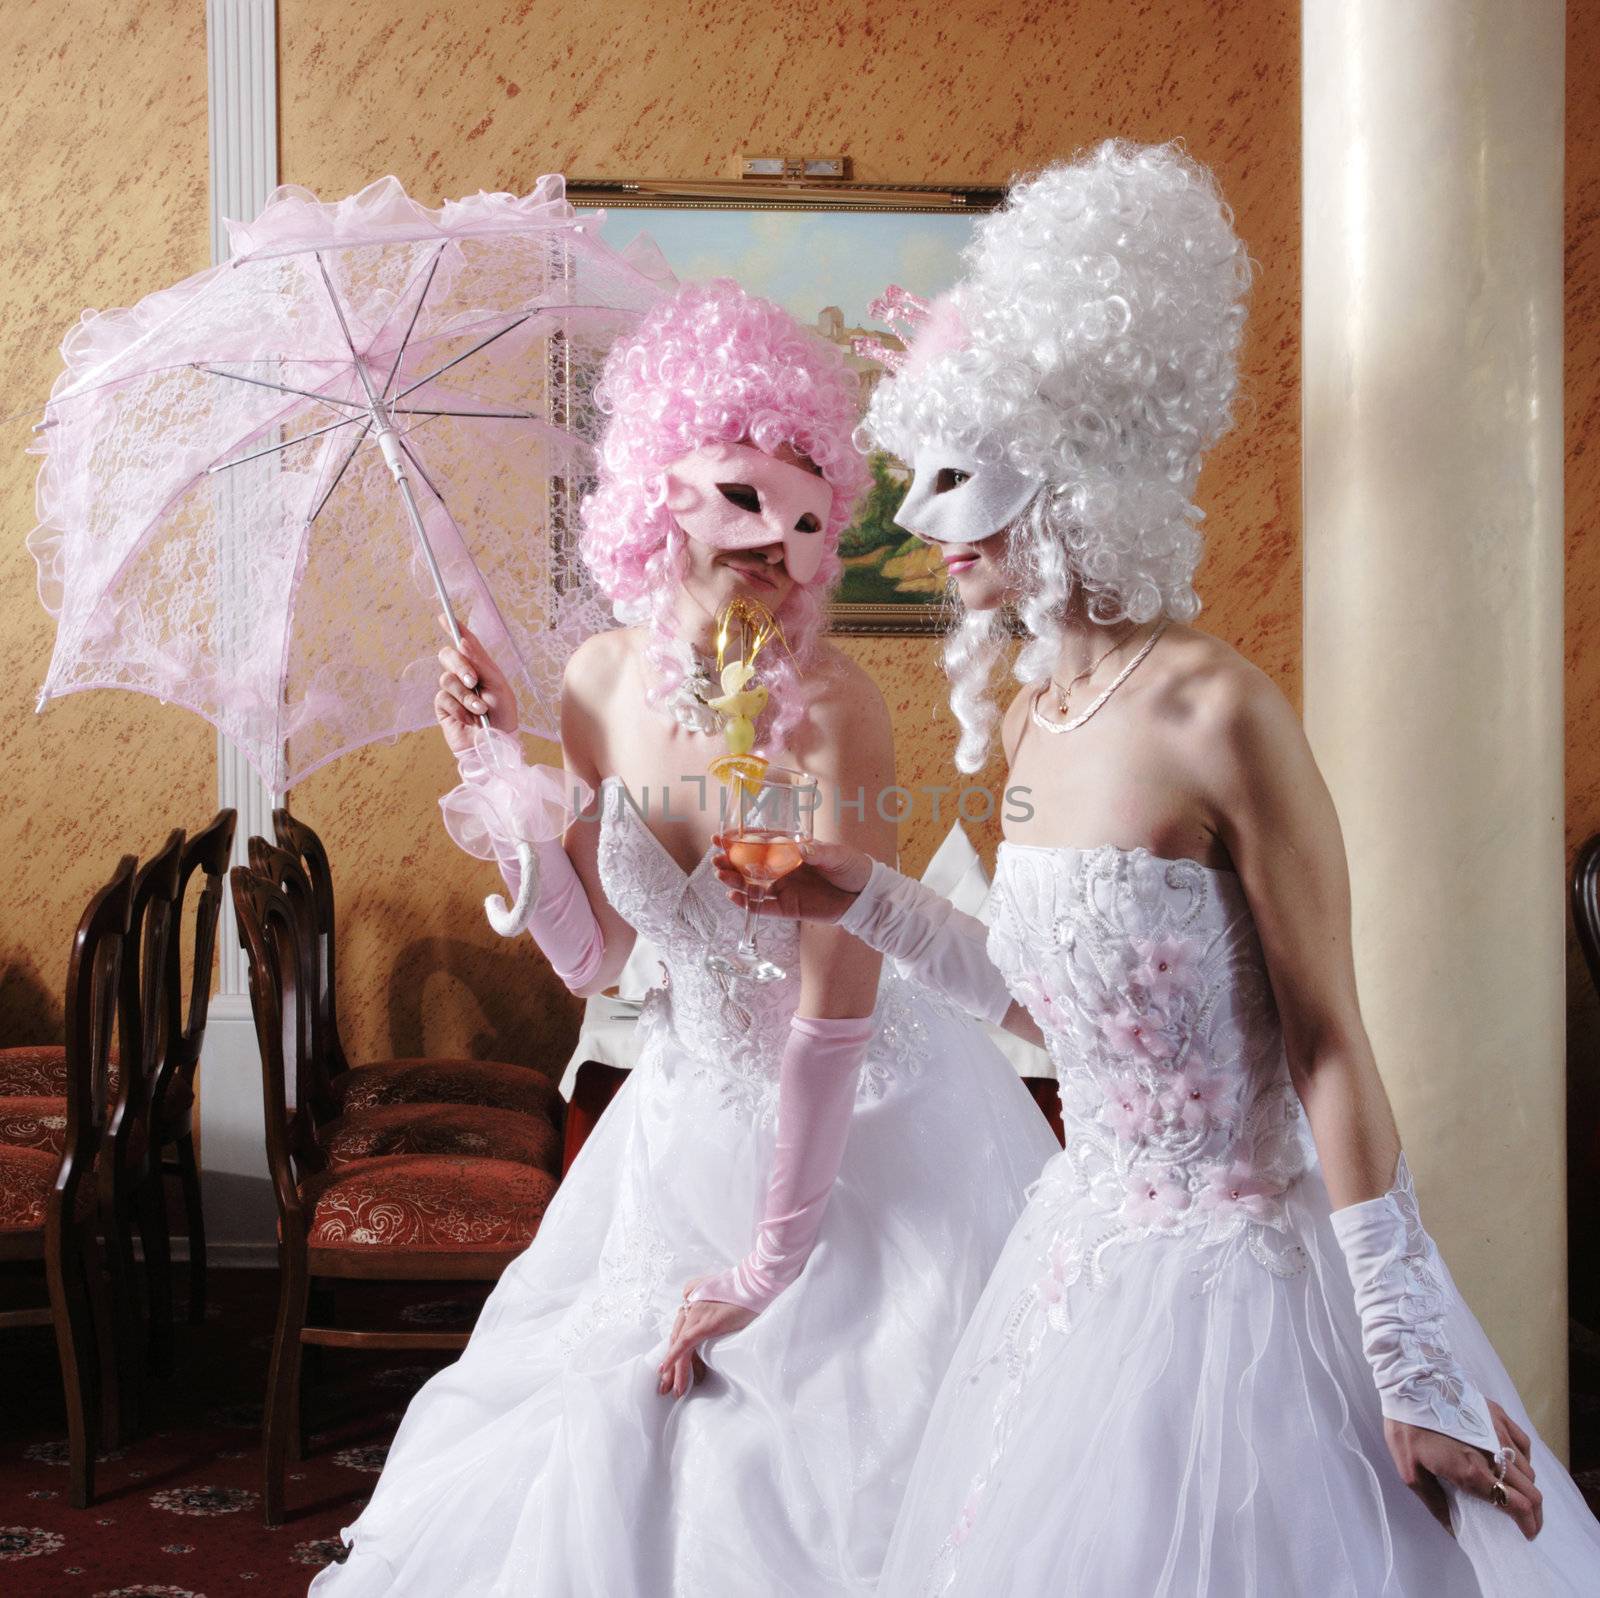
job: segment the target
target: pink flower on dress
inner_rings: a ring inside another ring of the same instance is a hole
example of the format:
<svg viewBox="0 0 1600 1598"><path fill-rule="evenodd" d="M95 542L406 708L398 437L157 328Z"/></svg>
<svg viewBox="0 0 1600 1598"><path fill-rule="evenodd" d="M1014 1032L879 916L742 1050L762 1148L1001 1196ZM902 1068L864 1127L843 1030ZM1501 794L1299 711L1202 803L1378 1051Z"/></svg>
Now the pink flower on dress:
<svg viewBox="0 0 1600 1598"><path fill-rule="evenodd" d="M1235 1161L1231 1166L1213 1173L1200 1195L1201 1208L1214 1211L1235 1211L1243 1214L1250 1220L1260 1222L1272 1219L1276 1208L1275 1201L1283 1191L1282 1185L1265 1179L1252 1171L1244 1161Z"/></svg>
<svg viewBox="0 0 1600 1598"><path fill-rule="evenodd" d="M1076 1270L1072 1268L1075 1262L1066 1244L1059 1238L1051 1245L1046 1272L1039 1278L1036 1288L1041 1302L1048 1307L1053 1307L1063 1302L1068 1287L1077 1276Z"/></svg>
<svg viewBox="0 0 1600 1598"><path fill-rule="evenodd" d="M1191 1200L1186 1187L1168 1175L1136 1175L1128 1179L1126 1195L1121 1212L1124 1218L1135 1225L1160 1229L1172 1226L1190 1206Z"/></svg>
<svg viewBox="0 0 1600 1598"><path fill-rule="evenodd" d="M1130 1075L1120 1075L1112 1083L1106 1111L1107 1118L1116 1132L1125 1140L1138 1141L1152 1133L1158 1125L1157 1104L1151 1092Z"/></svg>
<svg viewBox="0 0 1600 1598"><path fill-rule="evenodd" d="M1194 986L1197 981L1201 949L1198 944L1190 940L1169 936L1148 940L1134 940L1133 947L1140 962L1132 974L1133 981L1143 987L1154 1004L1165 1005L1175 996Z"/></svg>
<svg viewBox="0 0 1600 1598"><path fill-rule="evenodd" d="M962 1546L970 1537L975 1528L978 1512L983 1494L983 1486L980 1482L972 1488L959 1514L957 1523L950 1537L951 1544L956 1547Z"/></svg>
<svg viewBox="0 0 1600 1598"><path fill-rule="evenodd" d="M1171 1041L1143 1014L1125 1004L1099 1019L1099 1029L1107 1045L1119 1054L1141 1054L1152 1061L1161 1062L1171 1058L1173 1051Z"/></svg>
<svg viewBox="0 0 1600 1598"><path fill-rule="evenodd" d="M1168 1118L1191 1132L1201 1130L1219 1118L1217 1112L1228 1096L1230 1081L1225 1075L1209 1072L1198 1066L1192 1065L1176 1077L1160 1096L1161 1106Z"/></svg>
<svg viewBox="0 0 1600 1598"><path fill-rule="evenodd" d="M1023 981L1022 991L1025 1002L1035 1003L1053 1017L1054 1013L1054 1002L1046 987L1044 979L1037 971Z"/></svg>

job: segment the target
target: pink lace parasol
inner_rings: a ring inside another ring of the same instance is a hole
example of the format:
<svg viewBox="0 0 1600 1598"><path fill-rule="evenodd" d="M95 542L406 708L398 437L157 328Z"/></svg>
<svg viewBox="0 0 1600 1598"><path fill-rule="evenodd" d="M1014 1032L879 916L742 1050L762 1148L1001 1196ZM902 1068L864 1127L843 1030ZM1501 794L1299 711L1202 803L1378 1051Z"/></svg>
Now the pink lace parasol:
<svg viewBox="0 0 1600 1598"><path fill-rule="evenodd" d="M556 175L523 197L483 193L429 211L388 177L333 205L297 188L279 188L253 223L230 223L233 258L123 310L87 314L63 342L64 366L40 424L39 524L30 537L43 604L58 618L56 644L40 699L107 686L147 693L204 715L242 750L274 793L357 747L432 724L439 609L471 626L513 679L524 730L554 736L561 671L573 647L610 617L585 580L566 522L591 463L592 385L609 342L675 285L648 243L619 254L597 239L598 218L575 214Z"/></svg>

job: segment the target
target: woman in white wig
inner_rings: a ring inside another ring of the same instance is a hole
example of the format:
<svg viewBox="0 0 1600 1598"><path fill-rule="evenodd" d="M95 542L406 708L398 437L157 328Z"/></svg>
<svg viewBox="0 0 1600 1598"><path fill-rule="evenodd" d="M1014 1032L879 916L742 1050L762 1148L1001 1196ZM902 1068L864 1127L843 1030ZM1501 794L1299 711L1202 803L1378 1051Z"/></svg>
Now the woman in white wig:
<svg viewBox="0 0 1600 1598"><path fill-rule="evenodd" d="M1200 514L1193 501L1203 453L1230 425L1250 268L1210 173L1176 149L1110 144L1022 183L978 229L966 280L926 317L903 368L875 394L867 431L915 468L899 523L942 550L963 614L947 648L963 771L978 770L998 728L1014 784L1030 790L1032 817L1007 823L985 928L858 851L824 846L780 890L774 912L835 921L967 1005L992 1014L999 984L1027 1005L1046 1037L1061 1084L1067 1147L1048 1164L956 1354L920 1452L879 1593L1142 1598L1360 1598L1600 1592L1600 1531L1570 1479L1543 1446L1424 1228L1355 997L1346 866L1336 816L1294 713L1267 678L1225 644L1194 629ZM1010 607L1026 624L1016 694L1002 717L989 697Z"/></svg>

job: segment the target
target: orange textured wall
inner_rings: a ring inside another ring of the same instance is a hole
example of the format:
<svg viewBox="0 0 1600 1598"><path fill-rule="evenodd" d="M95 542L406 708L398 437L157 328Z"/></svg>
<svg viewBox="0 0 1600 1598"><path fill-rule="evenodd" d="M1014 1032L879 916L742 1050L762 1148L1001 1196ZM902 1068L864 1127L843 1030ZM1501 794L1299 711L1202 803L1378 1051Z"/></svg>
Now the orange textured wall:
<svg viewBox="0 0 1600 1598"><path fill-rule="evenodd" d="M208 264L206 65L203 8L187 0L145 0L137 7L109 8L92 0L7 0L0 53L6 88L0 96L0 207L8 232L0 281L0 347L5 354L3 414L44 399L61 366L56 346L84 306L112 307ZM0 764L6 785L0 832L5 891L0 920L0 1043L58 1033L69 940L81 907L124 850L143 851L159 843L171 825L200 825L216 808L215 737L205 723L131 694L89 694L63 700L41 718L32 709L51 649L54 625L39 605L24 539L33 525L34 459L25 453L37 411L0 420Z"/></svg>
<svg viewBox="0 0 1600 1598"><path fill-rule="evenodd" d="M337 197L388 171L429 202L480 188L526 189L544 171L606 177L733 177L741 152L849 153L862 179L994 183L1112 133L1146 141L1178 136L1217 170L1259 267L1239 428L1214 457L1202 487L1212 545L1202 576L1207 624L1251 653L1297 698L1299 681L1298 332L1298 26L1294 9L1271 0L1171 0L1159 7L1094 0L1079 5L923 3L864 9L835 0L582 4L569 0L392 0L386 5L280 0L281 178ZM13 100L0 106L8 156L0 177L25 236L0 298L7 325L30 327L16 386L43 395L55 368L49 351L80 303L116 304L205 264L205 65L199 6L172 0L140 7L141 23L104 29L104 7L28 0L13 48ZM346 1039L357 1056L427 1048L556 1060L569 1048L576 1009L527 951L497 944L476 905L493 881L447 845L434 806L453 773L436 739L418 737L338 763L296 790L293 805L327 837L341 885ZM152 840L166 821L207 814L213 789L209 732L180 713L105 694L60 706L37 728L27 714L50 638L17 543L30 525L25 430L12 426L13 451L0 471L14 542L3 571L4 749L20 779L1 823L9 859L22 847L40 852L24 874L26 920L0 926L7 958L54 976L74 902L115 849ZM932 641L851 640L894 707L902 784L948 782L953 733ZM940 834L924 806L901 838L906 863L919 870ZM0 1036L24 1017L49 1018L47 996L14 1002L6 989Z"/></svg>
<svg viewBox="0 0 1600 1598"><path fill-rule="evenodd" d="M1566 352L1565 379L1567 575L1566 592L1566 679L1567 837L1569 861L1586 838L1600 830L1600 248L1600 104L1593 91L1600 74L1600 7L1577 5L1568 7L1566 179ZM1573 1308L1592 1324L1600 1321L1600 1246L1591 1242L1600 1223L1600 1004L1575 941L1569 938L1568 985Z"/></svg>

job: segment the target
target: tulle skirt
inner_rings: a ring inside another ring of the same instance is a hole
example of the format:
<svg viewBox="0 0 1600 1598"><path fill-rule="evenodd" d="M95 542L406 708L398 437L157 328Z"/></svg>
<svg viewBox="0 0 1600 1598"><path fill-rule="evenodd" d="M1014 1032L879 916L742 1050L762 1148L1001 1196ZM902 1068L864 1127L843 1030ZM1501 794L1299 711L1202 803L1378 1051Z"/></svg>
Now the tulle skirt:
<svg viewBox="0 0 1600 1598"><path fill-rule="evenodd" d="M1288 1234L1258 1227L1215 1249L1159 1234L1096 1251L1107 1230L1101 1213L1041 1182L961 1343L927 1429L879 1589L883 1598L1429 1598L1531 1598L1600 1593L1600 1530L1567 1473L1536 1438L1533 1463L1545 1498L1545 1530L1530 1545L1502 1512L1472 1500L1455 1542L1401 1482L1392 1463L1321 1175L1314 1168L1292 1190ZM1454 1348L1485 1391L1533 1433L1504 1369L1452 1283L1448 1324Z"/></svg>
<svg viewBox="0 0 1600 1598"><path fill-rule="evenodd" d="M656 1370L687 1279L740 1257L748 1247L770 1157L772 1129L659 1029L553 1200L538 1238L495 1287L464 1356L420 1390L404 1418L373 1499L354 1526L351 1558L316 1577L315 1598L646 1598L695 1595L818 1598L872 1594L927 1415L960 1334L1055 1138L1015 1075L974 1025L918 1000L917 1046L886 1059L876 1045L819 1242L800 1279L748 1328L708 1349L709 1377L680 1402L657 1395Z"/></svg>

